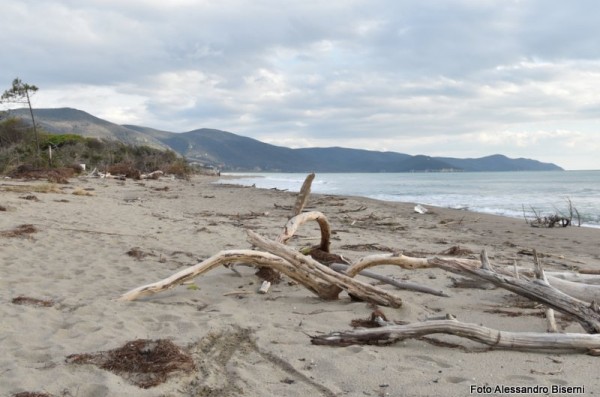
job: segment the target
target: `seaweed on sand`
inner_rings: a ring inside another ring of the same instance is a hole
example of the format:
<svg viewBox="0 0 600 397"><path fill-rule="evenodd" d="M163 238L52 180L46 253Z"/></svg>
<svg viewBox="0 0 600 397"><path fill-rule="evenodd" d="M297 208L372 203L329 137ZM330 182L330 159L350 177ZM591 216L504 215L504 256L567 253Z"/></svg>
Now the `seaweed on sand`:
<svg viewBox="0 0 600 397"><path fill-rule="evenodd" d="M163 339L153 340L139 339L125 343L122 347L107 351L93 353L75 354L67 356L66 362L77 364L92 364L121 376L132 384L145 389L164 383L172 372L190 372L196 368L191 355L170 341Z"/></svg>

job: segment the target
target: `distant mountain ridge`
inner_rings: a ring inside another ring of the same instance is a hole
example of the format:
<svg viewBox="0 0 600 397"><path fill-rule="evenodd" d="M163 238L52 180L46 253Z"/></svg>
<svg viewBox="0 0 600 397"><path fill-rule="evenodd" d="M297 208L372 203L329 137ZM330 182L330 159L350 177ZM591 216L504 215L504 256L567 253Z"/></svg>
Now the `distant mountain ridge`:
<svg viewBox="0 0 600 397"><path fill-rule="evenodd" d="M80 110L69 108L59 108L57 109L34 109L34 115L37 125L41 127L49 133L60 134L74 134L89 137L94 137L102 139L110 139L133 145L144 145L157 148L165 149L169 148L152 137L96 117ZM9 112L10 115L21 118L26 122L31 123L30 115L28 109L16 109Z"/></svg>
<svg viewBox="0 0 600 397"><path fill-rule="evenodd" d="M305 172L430 172L453 171L508 171L563 170L557 165L524 158L512 159L499 154L475 159L461 159L446 157L433 157L422 155L411 155L394 152L384 152L337 147L321 148L305 148L293 149L269 144L250 138L219 130L205 128L179 133L159 130L147 127L132 125L117 125L79 110L68 108L34 110L36 123L50 133L68 133L103 139L111 139L134 145L144 145L165 149L170 149L192 161L216 167L224 171ZM28 109L10 110L10 115L29 121Z"/></svg>

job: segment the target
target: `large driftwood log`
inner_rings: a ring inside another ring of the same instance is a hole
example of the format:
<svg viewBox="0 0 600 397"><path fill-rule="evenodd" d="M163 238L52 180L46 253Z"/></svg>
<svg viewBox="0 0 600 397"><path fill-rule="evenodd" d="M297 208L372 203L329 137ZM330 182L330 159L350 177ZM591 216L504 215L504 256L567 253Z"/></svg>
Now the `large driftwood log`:
<svg viewBox="0 0 600 397"><path fill-rule="evenodd" d="M321 280L302 268L297 268L282 258L268 253L250 250L232 250L228 251L222 251L211 257L193 266L176 273L169 277L154 283L142 286L134 289L122 295L118 300L130 301L135 300L141 297L158 293L175 287L213 269L218 266L229 263L242 262L272 268L283 273L324 299L334 299L339 292L338 288Z"/></svg>
<svg viewBox="0 0 600 397"><path fill-rule="evenodd" d="M276 241L267 239L252 231L248 231L248 238L251 243L258 247L284 259L294 265L298 269L308 269L318 277L328 283L337 287L339 293L342 289L347 291L350 294L366 301L386 306L399 307L403 304L401 298L394 295L386 291L375 287L337 272L321 264L313 259L298 252ZM332 296L331 299L336 298Z"/></svg>
<svg viewBox="0 0 600 397"><path fill-rule="evenodd" d="M587 285L578 285L569 282L548 277L548 286L524 277L518 278L513 277L507 270L498 269L492 270L486 256L482 256L482 261L468 259L428 258L415 258L397 254L383 254L364 257L348 268L346 274L352 277L367 268L382 265L393 265L408 269L416 269L437 267L453 273L470 276L488 281L497 286L546 305L576 319L588 333L600 333L600 312L596 303L595 286ZM578 292L578 297L588 299L577 299L558 289L553 284L559 285L563 288L570 287L572 293Z"/></svg>
<svg viewBox="0 0 600 397"><path fill-rule="evenodd" d="M345 346L357 344L378 345L388 345L405 339L421 337L425 335L442 333L454 335L476 341L487 345L494 349L501 349L535 351L570 352L588 352L596 355L600 345L600 335L578 334L569 333L565 334L525 332L510 332L497 330L474 324L464 323L454 320L437 320L401 325L394 325L377 328L355 330L343 332L336 332L325 335L311 336L311 342L316 345Z"/></svg>
<svg viewBox="0 0 600 397"><path fill-rule="evenodd" d="M577 320L588 333L600 333L600 311L595 303L590 304L574 298L558 290L550 285L545 284L524 278L516 278L508 275L500 274L494 271L482 268L473 267L471 261L467 261L459 259L450 259L432 258L427 261L437 267L455 273L473 276L486 281L520 295L541 303L570 316Z"/></svg>
<svg viewBox="0 0 600 397"><path fill-rule="evenodd" d="M588 303L595 302L600 302L600 277L595 275L583 274L572 272L562 272L548 271L544 270L544 274L548 283L554 288L572 297ZM515 267L512 271L498 267L494 271L500 274L511 276L525 276L529 278L536 277L535 269L520 267ZM477 261L461 259L463 264L477 267Z"/></svg>
<svg viewBox="0 0 600 397"><path fill-rule="evenodd" d="M267 246L280 253L285 252L283 257L269 253L250 250L238 250L222 251L192 267L183 270L163 280L136 288L122 295L119 300L129 301L168 290L226 263L242 262L274 269L284 274L305 287L323 299L330 300L337 299L341 291L345 290L363 300L385 306L399 307L402 303L401 299L385 291L340 274L313 260L277 242L264 239L254 232L249 232L251 241L258 245Z"/></svg>

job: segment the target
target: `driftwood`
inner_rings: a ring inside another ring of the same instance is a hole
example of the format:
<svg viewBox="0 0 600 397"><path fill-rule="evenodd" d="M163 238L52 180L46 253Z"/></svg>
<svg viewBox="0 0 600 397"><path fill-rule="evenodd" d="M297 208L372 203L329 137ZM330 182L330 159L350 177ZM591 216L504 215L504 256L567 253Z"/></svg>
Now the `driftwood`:
<svg viewBox="0 0 600 397"><path fill-rule="evenodd" d="M600 285L600 276L596 274L590 273L586 273L580 269L578 272L570 271L549 271L545 270L544 272L549 279L550 284L552 285L552 280L558 279L568 281L579 284L596 285ZM525 275L529 277L534 277L535 273L532 269L523 267L519 267L515 266L514 268L517 270L519 274Z"/></svg>
<svg viewBox="0 0 600 397"><path fill-rule="evenodd" d="M193 266L176 273L169 277L157 282L136 288L122 295L119 300L131 301L146 296L162 292L175 287L215 268L221 265L229 263L240 262L248 263L258 266L264 266L275 269L285 274L295 281L303 285L316 294L326 298L334 295L337 296L338 290L330 285L319 280L311 276L309 272L294 268L290 263L280 257L268 253L250 250L229 250L227 251L222 251L211 257Z"/></svg>
<svg viewBox="0 0 600 397"><path fill-rule="evenodd" d="M488 260L483 261L487 268L479 268L482 262L466 259L415 258L398 254L383 254L364 257L346 270L346 275L342 275L299 253L281 244L292 236L300 225L310 220L317 220L325 237L322 237L321 245L328 243L329 227L326 217L317 212L308 212L292 218L277 241L269 241L250 231L250 242L271 252L271 256L255 251L224 251L192 267L159 282L135 289L122 296L122 300L133 300L141 296L166 290L193 278L219 265L234 262L243 262L284 273L324 299L336 299L343 288L353 295L371 302L397 307L401 305L401 299L380 289L370 290L375 287L351 279L366 268L382 265L393 265L408 269L416 269L437 267L451 272L478 278L544 304L552 308L575 318L589 333L600 333L600 314L595 303L588 304L562 292L551 285L537 283L525 277L517 278L491 270ZM558 282L574 288L576 283L560 280ZM579 290L592 289L596 292L594 286L578 286ZM549 282L554 282L553 277L548 277ZM591 303L597 301L590 298Z"/></svg>
<svg viewBox="0 0 600 397"><path fill-rule="evenodd" d="M265 266L279 271L305 287L323 299L330 300L337 299L341 290L346 290L351 294L363 300L385 306L398 307L402 304L401 298L375 287L339 274L323 265L275 241L265 239L257 234L249 231L249 238L254 244L269 248L279 254L275 255L269 253L250 250L237 250L223 251L189 268L183 270L163 280L136 288L122 295L119 300L130 301L170 289L224 264L234 262L244 262L259 266Z"/></svg>
<svg viewBox="0 0 600 397"><path fill-rule="evenodd" d="M501 349L535 351L570 352L585 352L596 355L600 346L600 335L578 334L569 333L563 334L527 332L510 332L497 330L474 324L464 323L454 320L436 320L402 325L392 325L376 328L355 330L343 332L336 332L325 335L311 336L311 342L316 345L345 346L357 344L380 345L388 345L409 338L417 338L431 334L449 334L473 340L487 345L494 349Z"/></svg>
<svg viewBox="0 0 600 397"><path fill-rule="evenodd" d="M525 297L546 305L567 315L577 320L588 333L600 333L600 311L595 303L590 304L574 298L560 291L548 284L540 283L523 277L517 278L507 275L499 274L492 270L481 268L473 267L470 261L459 259L449 259L433 258L428 260L429 263L439 268L455 273L473 276Z"/></svg>
<svg viewBox="0 0 600 397"><path fill-rule="evenodd" d="M534 268L535 274L537 279L541 281L544 285L549 286L549 284L536 251L534 249ZM558 332L553 309L548 306L545 311L547 322L547 331L554 333Z"/></svg>
<svg viewBox="0 0 600 397"><path fill-rule="evenodd" d="M489 282L497 286L546 305L576 319L588 333L600 333L600 312L596 304L596 290L595 286L584 285L548 277L548 283L537 282L524 277L516 278L510 275L508 271L492 270L486 255L482 255L481 261L467 259L445 258L416 258L405 256L401 254L382 254L364 257L348 268L345 273L351 278L367 268L382 265L393 265L408 269L419 269L437 267L453 273L472 277ZM577 299L558 289L552 283L560 284L564 288L569 287L573 290L585 295L586 299Z"/></svg>
<svg viewBox="0 0 600 397"><path fill-rule="evenodd" d="M576 299L590 303L593 302L600 302L600 276L589 274L583 274L572 272L564 272L548 271L544 270L544 274L548 283L553 287L562 292ZM495 269L496 272L505 275L514 276L516 279L523 276L531 278L536 277L536 271L529 268L519 267L515 266L512 272L506 269L500 268ZM478 261L473 261L463 260L463 263L476 267Z"/></svg>
<svg viewBox="0 0 600 397"><path fill-rule="evenodd" d="M310 193L312 183L315 177L315 173L310 173L306 178L296 199L296 201L291 214L290 218L294 217L300 214L305 206L308 200Z"/></svg>
<svg viewBox="0 0 600 397"><path fill-rule="evenodd" d="M164 173L164 172L160 170L156 170L147 174L142 174L140 175L140 179L157 179L165 174Z"/></svg>
<svg viewBox="0 0 600 397"><path fill-rule="evenodd" d="M416 258L397 253L365 256L349 266L333 263L331 268L285 245L303 223L314 220L319 224L321 235L320 245L311 249L328 255L331 231L327 218L321 213L315 211L303 213L314 174L307 177L294 209L295 216L288 221L283 231L275 241L248 230L248 239L253 245L266 252L249 250L222 251L200 263L158 282L139 287L122 295L120 300L133 300L172 288L221 265L240 263L252 265L276 274L283 273L323 299L330 300L337 299L343 289L352 296L379 305L398 307L402 305L402 299L388 292L353 278L358 274L390 282L389 278L364 271L375 266L390 265L412 270L416 269L437 268L486 282L546 305L549 329L555 331L556 327L553 318L553 309L576 319L589 334L600 334L600 310L596 302L600 301L600 277L569 272L545 272L534 251L535 270L517 268L516 263L513 271L503 268L494 268L483 250L480 260L435 257L425 258ZM520 333L499 331L472 324L466 324L453 320L443 320L403 325L390 325L370 331L363 330L312 337L313 344L342 345L357 343L385 344L408 338L434 333L447 333L478 341L496 348L508 348L524 350L582 351L600 355L600 335ZM397 287L442 295L439 291L392 280Z"/></svg>
<svg viewBox="0 0 600 397"><path fill-rule="evenodd" d="M383 283L391 285L399 289L425 293L434 295L439 296L446 297L450 296L445 293L445 292L437 290L418 284L410 282L394 280L393 278L383 276L377 273L366 271L361 271L359 274L362 276L383 282ZM329 266L332 269L340 273L346 274L346 272L349 267L349 265L339 263L335 263Z"/></svg>
<svg viewBox="0 0 600 397"><path fill-rule="evenodd" d="M577 299L587 302L600 302L600 285L590 285L583 282L577 282L566 280L546 274L547 280L551 286Z"/></svg>
<svg viewBox="0 0 600 397"><path fill-rule="evenodd" d="M330 231L328 222L322 213L320 218L314 214L306 215L301 214L309 198L311 186L316 174L310 173L306 178L296 199L290 218L284 228L277 240L285 244L294 234L299 226L310 220L316 220L319 224L321 228L321 242L320 247L327 252L329 251ZM255 274L267 281L277 283L281 280L281 275L275 269L263 267ZM262 289L262 293L266 293L268 289Z"/></svg>
<svg viewBox="0 0 600 397"><path fill-rule="evenodd" d="M415 258L395 253L390 254L379 254L367 256L360 259L346 270L346 274L352 277L364 270L371 267L383 265L394 265L406 269L419 269L436 267L426 258ZM474 264L479 262L473 261Z"/></svg>
<svg viewBox="0 0 600 397"><path fill-rule="evenodd" d="M248 231L248 238L250 242L258 247L284 259L293 264L295 269L309 271L317 277L332 286L330 296L320 296L325 299L336 299L339 293L342 289L354 296L366 301L392 307L399 307L403 304L401 298L390 293L337 272L325 266L313 259L300 253L295 250L288 247L279 242L267 239L252 231ZM337 287L337 293L333 293Z"/></svg>
<svg viewBox="0 0 600 397"><path fill-rule="evenodd" d="M321 241L319 247L319 249L325 252L329 252L330 240L331 231L328 220L325 215L320 212L313 211L300 214L290 219L286 224L282 232L277 239L278 242L285 244L296 232L301 225L309 221L314 220L319 224L321 235Z"/></svg>

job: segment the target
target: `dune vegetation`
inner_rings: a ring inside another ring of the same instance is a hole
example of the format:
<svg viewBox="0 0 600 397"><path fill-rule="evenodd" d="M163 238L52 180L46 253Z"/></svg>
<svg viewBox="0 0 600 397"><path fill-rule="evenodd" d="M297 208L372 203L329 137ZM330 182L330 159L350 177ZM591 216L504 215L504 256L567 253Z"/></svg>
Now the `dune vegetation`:
<svg viewBox="0 0 600 397"><path fill-rule="evenodd" d="M90 170L95 168L102 172L108 172L112 174L121 174L134 179L142 174L159 170L178 177L187 177L193 171L186 160L171 150L161 150L144 146L134 146L111 140L103 140L72 134L50 134L38 128L39 154L38 153L33 129L21 119L9 118L0 121L0 174L11 176L28 177L48 177L58 179L67 178L86 169Z"/></svg>

